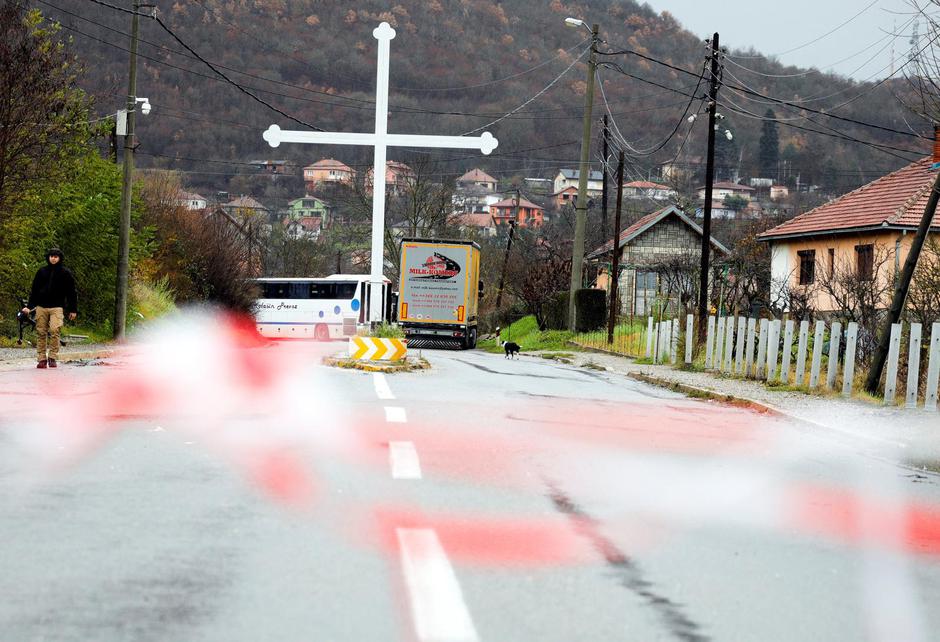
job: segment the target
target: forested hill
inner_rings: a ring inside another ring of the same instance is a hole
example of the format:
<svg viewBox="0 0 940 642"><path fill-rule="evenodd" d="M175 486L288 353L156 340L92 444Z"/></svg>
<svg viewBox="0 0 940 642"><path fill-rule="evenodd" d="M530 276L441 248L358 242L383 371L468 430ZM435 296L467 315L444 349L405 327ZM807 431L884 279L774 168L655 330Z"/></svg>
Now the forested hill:
<svg viewBox="0 0 940 642"><path fill-rule="evenodd" d="M342 2L329 0L155 0L168 32L152 19L142 17L138 95L149 97L154 111L138 119L140 165L171 167L187 171L186 182L205 191L240 187L233 175L257 172L248 162L255 159L287 159L298 174L302 166L329 155L353 165L369 164L370 148L319 148L296 144L270 150L260 136L272 122L287 128L303 128L247 95L246 91L303 122L326 130L371 131L374 126L375 42L371 31L384 19L398 31L391 45L391 133L461 134L485 125L512 110L516 113L487 127L501 142L493 157L482 159L468 152L433 151L439 173L458 175L473 165L501 174L547 174L553 169L577 162L585 87L585 67L582 61L561 75L587 46L587 30L567 28L563 20L570 15L599 23L605 51L631 50L667 64L630 54L601 56L620 68L601 68L600 77L617 129L636 150L658 146L676 128L676 135L654 154L636 156L634 175L647 174L651 166L674 157L690 129L684 116L689 93L704 96L705 84L696 85L706 53L703 34L688 33L674 17L628 0L537 1L417 0ZM876 85L783 66L767 58L743 57L726 64L721 110L734 138L722 157L740 168L742 177L758 175L758 143L768 107L778 119L781 156L790 177L842 192L905 163L927 149L922 140L793 109L734 88L738 86L821 110L845 103L835 114L901 131L926 129L894 98L907 87L903 77ZM119 109L126 95L130 15L92 0L35 0L35 6L64 25L87 68L85 83L96 98L99 115ZM705 118L697 119L679 157L695 165L704 154ZM886 153L845 139L852 138L915 151ZM186 50L169 31L241 87L241 91ZM391 150L390 157L408 160L408 152ZM599 92L594 116L605 113ZM691 100L693 111L702 108L702 99ZM129 0L108 0L129 9Z"/></svg>

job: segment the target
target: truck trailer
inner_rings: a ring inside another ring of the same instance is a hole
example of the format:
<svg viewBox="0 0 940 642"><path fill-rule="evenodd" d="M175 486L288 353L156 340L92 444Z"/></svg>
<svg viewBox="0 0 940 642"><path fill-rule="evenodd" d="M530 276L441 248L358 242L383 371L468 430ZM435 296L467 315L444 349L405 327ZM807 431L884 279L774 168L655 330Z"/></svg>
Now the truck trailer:
<svg viewBox="0 0 940 642"><path fill-rule="evenodd" d="M399 292L399 322L411 346L420 347L454 346L469 350L476 346L478 330L478 305L481 287L480 276L480 246L473 241L405 238L401 245L401 276Z"/></svg>

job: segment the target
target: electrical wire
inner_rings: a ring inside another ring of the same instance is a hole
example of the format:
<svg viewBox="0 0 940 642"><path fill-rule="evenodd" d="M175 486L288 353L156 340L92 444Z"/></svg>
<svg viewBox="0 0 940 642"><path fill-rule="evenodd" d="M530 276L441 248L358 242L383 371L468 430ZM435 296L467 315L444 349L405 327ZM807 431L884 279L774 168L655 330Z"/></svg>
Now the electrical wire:
<svg viewBox="0 0 940 642"><path fill-rule="evenodd" d="M569 66L544 87L517 107L500 117L481 126L463 133L461 136L467 136L482 131L491 126L511 116L527 105L533 102L555 85L564 75L568 73L591 48L587 47L571 62Z"/></svg>
<svg viewBox="0 0 940 642"><path fill-rule="evenodd" d="M678 132L681 125L688 115L705 75L704 67L690 98L690 99L676 125L670 133L664 140L657 144L645 149L638 149L629 143L623 135L618 126L608 104L603 82L599 82L602 97L603 97L605 108L612 121L615 131L621 142L632 156L648 156L653 154L664 148ZM599 68L596 72L600 78ZM612 64L610 63L603 63L606 65Z"/></svg>
<svg viewBox="0 0 940 642"><path fill-rule="evenodd" d="M860 11L834 28L828 31L820 36L802 44L782 52L771 54L772 57L777 57L791 53L800 50L818 42L840 30L852 22L865 13L881 0L873 0ZM764 57L763 55L757 56L734 56L739 59L750 59Z"/></svg>

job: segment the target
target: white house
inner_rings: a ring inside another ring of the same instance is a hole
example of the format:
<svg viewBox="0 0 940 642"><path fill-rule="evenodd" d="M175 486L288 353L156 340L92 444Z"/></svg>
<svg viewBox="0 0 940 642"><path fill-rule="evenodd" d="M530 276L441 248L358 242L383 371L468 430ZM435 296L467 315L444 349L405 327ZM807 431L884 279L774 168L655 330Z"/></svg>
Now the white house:
<svg viewBox="0 0 940 642"><path fill-rule="evenodd" d="M629 198L647 198L658 201L663 201L676 199L678 195L676 190L666 185L659 184L648 181L633 181L628 183L623 183L623 196Z"/></svg>
<svg viewBox="0 0 940 642"><path fill-rule="evenodd" d="M713 200L723 201L728 196L738 196L750 201L754 188L741 184L729 182L715 182L713 185L713 192L712 196ZM698 187L698 199L703 201L705 198L705 186Z"/></svg>
<svg viewBox="0 0 940 642"><path fill-rule="evenodd" d="M207 208L207 199L198 194L180 190L178 198L178 203L182 206L189 210L201 210Z"/></svg>
<svg viewBox="0 0 940 642"><path fill-rule="evenodd" d="M572 187L578 188L579 183L580 171L578 170L564 168L559 170L554 179L553 186L555 195L562 192L567 188ZM591 170L588 175L587 188L588 195L597 196L603 194L603 175L601 171Z"/></svg>

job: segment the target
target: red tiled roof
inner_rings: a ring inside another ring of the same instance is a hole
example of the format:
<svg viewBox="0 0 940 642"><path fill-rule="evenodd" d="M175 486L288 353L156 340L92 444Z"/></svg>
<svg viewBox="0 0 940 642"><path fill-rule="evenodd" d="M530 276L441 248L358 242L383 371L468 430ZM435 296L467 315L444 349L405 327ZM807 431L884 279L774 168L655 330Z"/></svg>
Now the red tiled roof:
<svg viewBox="0 0 940 642"><path fill-rule="evenodd" d="M932 157L926 157L790 220L759 235L762 239L847 232L865 228L888 227L917 227L923 214L933 182L936 178L936 171L931 169ZM940 227L936 218L931 226Z"/></svg>
<svg viewBox="0 0 940 642"><path fill-rule="evenodd" d="M457 223L463 225L471 227L478 227L482 228L493 227L493 219L491 214L483 213L468 213L457 216L456 219Z"/></svg>
<svg viewBox="0 0 940 642"><path fill-rule="evenodd" d="M511 208L515 207L515 198L511 199L505 199L491 205L491 207L500 208ZM523 198L519 200L519 208L528 208L541 210L543 208Z"/></svg>
<svg viewBox="0 0 940 642"><path fill-rule="evenodd" d="M649 181L632 181L634 182L624 183L623 188L652 189L667 190L672 191L672 188L668 186L654 183Z"/></svg>
<svg viewBox="0 0 940 642"><path fill-rule="evenodd" d="M701 236L703 230L675 206L671 205L644 216L622 231L619 237L619 246L622 247L648 229L671 214L675 214ZM588 258L595 258L611 251L613 246L613 241L608 241L588 255ZM730 254L729 250L712 236L712 245L718 248L726 254Z"/></svg>
<svg viewBox="0 0 940 642"><path fill-rule="evenodd" d="M340 161L333 159L323 159L303 169L325 169L323 170L332 169L348 172L352 172L351 168Z"/></svg>
<svg viewBox="0 0 940 642"><path fill-rule="evenodd" d="M496 183L496 179L480 169L475 168L469 171L459 178L457 182L489 182Z"/></svg>

